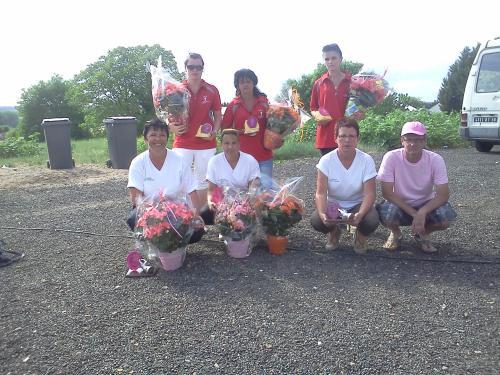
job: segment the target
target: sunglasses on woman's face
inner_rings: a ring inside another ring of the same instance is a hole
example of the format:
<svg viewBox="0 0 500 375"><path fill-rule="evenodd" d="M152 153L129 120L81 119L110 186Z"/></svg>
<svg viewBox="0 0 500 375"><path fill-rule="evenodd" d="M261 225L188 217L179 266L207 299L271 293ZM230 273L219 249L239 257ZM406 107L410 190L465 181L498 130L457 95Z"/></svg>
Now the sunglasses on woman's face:
<svg viewBox="0 0 500 375"><path fill-rule="evenodd" d="M203 70L203 66L201 65L186 65L187 69L192 71L194 70L201 71Z"/></svg>

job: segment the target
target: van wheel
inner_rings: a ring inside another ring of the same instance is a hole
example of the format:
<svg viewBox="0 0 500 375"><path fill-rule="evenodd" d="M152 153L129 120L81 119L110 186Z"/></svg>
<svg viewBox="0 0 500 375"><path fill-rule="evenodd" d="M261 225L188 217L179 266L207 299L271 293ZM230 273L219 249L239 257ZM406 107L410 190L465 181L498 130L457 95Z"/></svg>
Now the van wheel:
<svg viewBox="0 0 500 375"><path fill-rule="evenodd" d="M475 148L480 152L488 152L492 149L493 145L492 143L477 141L475 141Z"/></svg>

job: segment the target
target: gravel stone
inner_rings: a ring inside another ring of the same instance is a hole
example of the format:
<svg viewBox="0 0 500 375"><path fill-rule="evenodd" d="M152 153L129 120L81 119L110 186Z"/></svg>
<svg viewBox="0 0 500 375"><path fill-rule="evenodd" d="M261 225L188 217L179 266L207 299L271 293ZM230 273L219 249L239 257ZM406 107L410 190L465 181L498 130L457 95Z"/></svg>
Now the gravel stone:
<svg viewBox="0 0 500 375"><path fill-rule="evenodd" d="M437 150L447 163L452 195L450 201L460 215L451 229L432 235L439 252L433 256L420 252L407 229L401 251L390 254L381 248L389 232L380 226L370 239L368 255L356 255L352 249L352 235L343 232L339 251L319 253L327 238L310 227L309 218L314 206L317 157L275 163L275 177L306 176L297 194L305 201L306 217L291 231L289 251L281 256L270 255L262 238L248 259L229 259L213 228L200 243L190 246L184 267L171 273L161 271L153 278L125 279L125 256L135 246L124 221L129 207L126 188L127 172L84 165L68 171L36 168L0 169L0 238L5 241L4 249L26 252L24 260L0 269L0 374L209 374L213 373L266 374L300 373L305 374L491 374L500 372L498 363L500 229L500 152L479 153L469 148ZM373 154L378 167L383 154Z"/></svg>

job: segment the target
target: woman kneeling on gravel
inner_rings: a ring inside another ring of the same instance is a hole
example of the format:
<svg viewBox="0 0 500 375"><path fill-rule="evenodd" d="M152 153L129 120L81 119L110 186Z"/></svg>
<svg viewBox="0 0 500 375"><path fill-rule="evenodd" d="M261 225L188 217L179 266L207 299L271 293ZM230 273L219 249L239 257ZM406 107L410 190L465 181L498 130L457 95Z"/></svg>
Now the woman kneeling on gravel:
<svg viewBox="0 0 500 375"><path fill-rule="evenodd" d="M169 132L167 125L156 118L145 123L143 134L145 142L149 149L135 157L132 161L129 170L128 187L133 208L130 213L127 223L132 230L135 228L137 211L136 206L140 197L151 197L162 190L166 196L177 197L189 197L197 214L200 208L199 198L196 192L196 183L189 164L178 154L166 148ZM204 233L203 224L194 233L191 238L190 243L198 242Z"/></svg>
<svg viewBox="0 0 500 375"><path fill-rule="evenodd" d="M314 229L323 233L328 234L328 238L325 249L329 251L338 248L341 232L341 225L349 224L357 228L354 234L354 251L361 254L367 251L367 237L376 230L379 224L379 217L374 205L376 194L376 187L375 178L377 174L373 158L369 155L356 148L359 140L359 126L354 119L340 121L337 126L335 132L338 148L324 155L317 164L317 186L315 198L316 208L311 218L311 223ZM340 217L337 207L349 213L344 218ZM334 208L330 211L329 206Z"/></svg>
<svg viewBox="0 0 500 375"><path fill-rule="evenodd" d="M256 190L260 185L260 178L261 176L258 161L251 155L240 151L240 142L239 138L240 132L235 129L229 128L222 131L221 142L222 152L214 156L209 160L207 170L208 194L208 203L201 211L201 215L204 221L208 225L213 225L216 208L216 204L213 199L215 190L227 188L235 189L239 191Z"/></svg>

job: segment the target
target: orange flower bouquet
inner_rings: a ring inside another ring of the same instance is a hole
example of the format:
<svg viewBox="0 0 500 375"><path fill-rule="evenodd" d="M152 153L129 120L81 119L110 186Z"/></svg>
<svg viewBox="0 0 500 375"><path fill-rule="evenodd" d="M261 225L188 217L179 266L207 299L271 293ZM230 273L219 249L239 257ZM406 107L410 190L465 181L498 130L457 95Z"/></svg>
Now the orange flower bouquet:
<svg viewBox="0 0 500 375"><path fill-rule="evenodd" d="M300 113L298 109L300 104L300 99L295 91L292 90L290 94L290 100L284 100L284 102L279 104L270 104L267 113L267 124L264 136L264 148L271 150L281 147L284 137L294 131L301 123Z"/></svg>
<svg viewBox="0 0 500 375"><path fill-rule="evenodd" d="M257 205L260 221L266 233L273 236L287 236L290 228L301 220L303 216L304 206L303 202L292 193L303 177L293 178L283 185L278 192L274 194L270 191L263 192L258 198Z"/></svg>

